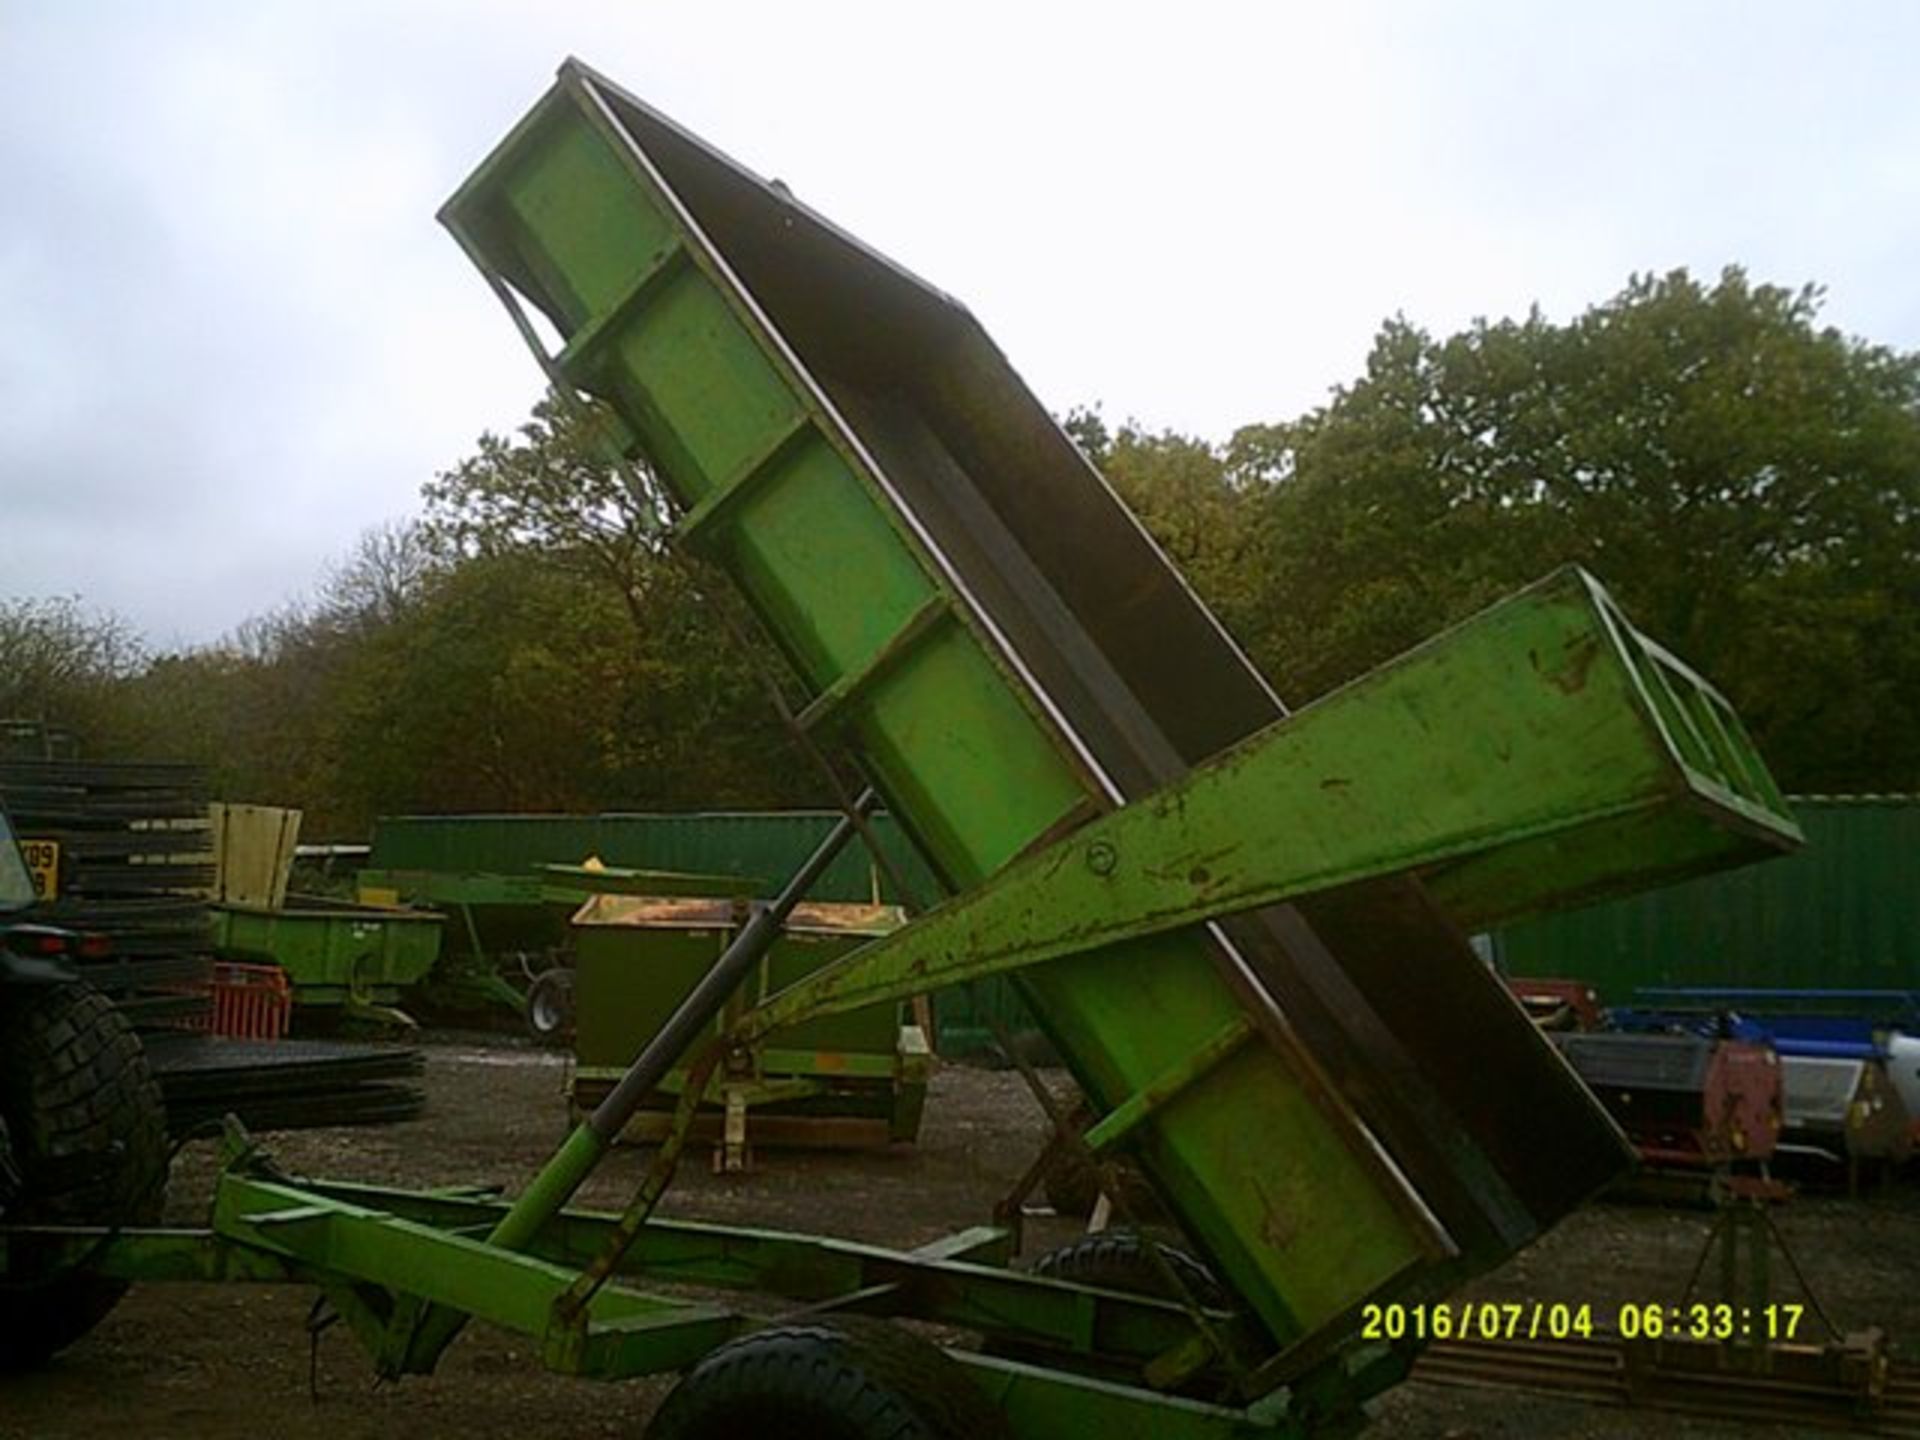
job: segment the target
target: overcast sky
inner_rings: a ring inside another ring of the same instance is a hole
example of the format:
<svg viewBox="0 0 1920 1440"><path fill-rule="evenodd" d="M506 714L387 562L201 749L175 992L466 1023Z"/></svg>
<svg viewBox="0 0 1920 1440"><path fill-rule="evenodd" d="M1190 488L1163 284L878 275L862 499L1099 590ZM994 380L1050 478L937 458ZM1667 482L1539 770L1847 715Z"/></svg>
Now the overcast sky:
<svg viewBox="0 0 1920 1440"><path fill-rule="evenodd" d="M1758 280L1826 285L1830 323L1901 349L1920 349L1920 3L1816 3L1107 3L486 3L482 0L314 0L297 4L0 0L0 597L71 593L128 617L159 646L199 642L305 592L365 527L414 512L420 483L522 418L539 390L536 369L501 311L432 215L440 202L542 92L565 54L578 56L969 305L1050 408L1100 401L1108 416L1225 439L1238 424L1293 417L1357 373L1379 321L1396 311L1437 332L1539 304L1560 319L1616 292L1631 272L1742 263Z"/></svg>

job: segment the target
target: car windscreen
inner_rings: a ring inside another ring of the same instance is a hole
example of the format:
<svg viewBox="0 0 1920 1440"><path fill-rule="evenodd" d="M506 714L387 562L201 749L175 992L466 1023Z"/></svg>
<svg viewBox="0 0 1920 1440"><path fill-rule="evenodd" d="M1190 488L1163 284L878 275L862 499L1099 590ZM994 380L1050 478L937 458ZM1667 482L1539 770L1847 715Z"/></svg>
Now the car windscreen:
<svg viewBox="0 0 1920 1440"><path fill-rule="evenodd" d="M33 882L17 844L9 821L4 811L0 811L0 912L18 910L31 904L35 897Z"/></svg>

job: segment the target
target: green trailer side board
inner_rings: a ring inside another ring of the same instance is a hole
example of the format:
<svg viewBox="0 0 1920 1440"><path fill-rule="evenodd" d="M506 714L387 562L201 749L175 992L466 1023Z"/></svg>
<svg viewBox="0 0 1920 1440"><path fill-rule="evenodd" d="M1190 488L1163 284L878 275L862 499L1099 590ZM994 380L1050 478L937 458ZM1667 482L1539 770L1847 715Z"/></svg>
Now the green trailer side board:
<svg viewBox="0 0 1920 1440"><path fill-rule="evenodd" d="M439 915L384 907L350 905L314 898L290 897L290 903L280 909L223 904L211 907L215 951L234 958L278 964L293 983L296 1004L325 1006L397 1003L403 990L426 979L440 954L443 920Z"/></svg>
<svg viewBox="0 0 1920 1440"><path fill-rule="evenodd" d="M721 953L738 928L728 917L704 920L654 914L665 907L621 904L622 897L606 896L588 901L575 916L577 982L581 1003L575 1050L581 1065L624 1069ZM880 913L871 927L856 930L811 928L802 920L789 926L761 963L758 978L741 1000L754 1002L818 970L825 962L856 949L867 939L898 927L898 913ZM892 1006L871 1011L807 1022L782 1034L782 1045L797 1049L892 1055L899 1017Z"/></svg>

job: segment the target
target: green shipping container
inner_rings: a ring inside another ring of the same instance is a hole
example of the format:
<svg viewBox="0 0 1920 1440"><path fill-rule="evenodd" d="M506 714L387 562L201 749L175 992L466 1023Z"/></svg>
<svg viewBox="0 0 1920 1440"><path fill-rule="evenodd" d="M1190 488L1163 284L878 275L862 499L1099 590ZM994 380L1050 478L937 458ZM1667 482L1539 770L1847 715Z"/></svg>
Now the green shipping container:
<svg viewBox="0 0 1920 1440"><path fill-rule="evenodd" d="M1806 834L1805 848L1789 856L1629 898L1518 924L1496 934L1495 951L1502 968L1517 976L1578 978L1595 984L1608 1004L1629 1003L1637 987L1892 989L1920 991L1920 795L1800 796L1790 802Z"/></svg>
<svg viewBox="0 0 1920 1440"><path fill-rule="evenodd" d="M834 812L797 810L780 812L606 813L595 815L481 815L384 817L377 822L368 866L380 870L521 874L541 865L576 863L595 855L608 866L732 876L760 881L769 895L822 841L838 817ZM863 845L856 842L836 860L813 891L813 899L866 904L878 897L886 903L903 903ZM880 815L871 824L890 862L900 869L920 900L929 902L941 893L938 882L888 816Z"/></svg>

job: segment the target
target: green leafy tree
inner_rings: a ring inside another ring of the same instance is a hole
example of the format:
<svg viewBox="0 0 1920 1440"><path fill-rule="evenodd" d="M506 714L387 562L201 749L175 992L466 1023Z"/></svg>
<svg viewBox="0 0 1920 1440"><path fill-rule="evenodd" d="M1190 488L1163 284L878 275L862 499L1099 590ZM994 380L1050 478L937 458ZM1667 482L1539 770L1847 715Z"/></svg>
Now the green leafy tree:
<svg viewBox="0 0 1920 1440"><path fill-rule="evenodd" d="M603 414L566 405L549 392L514 438L483 433L477 454L423 485L423 537L449 555L468 557L532 551L609 585L637 625L646 611L644 591L662 572L671 513L663 492L643 465L622 470L611 463L602 426L611 423Z"/></svg>
<svg viewBox="0 0 1920 1440"><path fill-rule="evenodd" d="M1622 293L1562 326L1536 312L1438 340L1400 319L1382 328L1363 377L1298 423L1243 430L1226 451L1230 471L1263 489L1257 524L1265 592L1250 626L1256 649L1287 694L1319 694L1561 562L1577 561L1601 575L1641 625L1725 687L1788 785L1804 789L1920 787L1920 360L1819 326L1820 291L1756 285L1732 268L1710 286L1684 272L1634 278Z"/></svg>
<svg viewBox="0 0 1920 1440"><path fill-rule="evenodd" d="M379 814L396 812L551 811L796 803L812 797L793 785L793 767L768 764L768 708L752 691L715 683L712 669L694 659L713 637L686 631L692 609L661 584L647 589L644 637L610 589L528 550L472 558L442 574L406 616L368 635L339 669L331 693L331 745L354 763L342 767L335 783L345 819L363 826Z"/></svg>
<svg viewBox="0 0 1920 1440"><path fill-rule="evenodd" d="M1132 420L1110 431L1095 408L1079 407L1061 423L1198 592L1233 630L1251 621L1260 589L1254 544L1255 495L1229 467L1219 448L1202 439L1169 430L1150 432Z"/></svg>
<svg viewBox="0 0 1920 1440"><path fill-rule="evenodd" d="M780 664L770 651L744 648L757 644L744 626L727 627L720 607L734 605L723 580L696 569L666 545L673 509L645 466L615 467L607 458L603 414L571 408L549 395L514 439L483 435L478 454L425 486L424 534L457 564L520 558L590 584L616 603L628 624L596 633L596 644L618 644L626 687L620 722L627 736L627 757L605 777L598 804L743 804L821 803L827 792L787 736L756 672Z"/></svg>
<svg viewBox="0 0 1920 1440"><path fill-rule="evenodd" d="M402 618L420 599L436 575L449 563L437 536L419 519L406 519L386 522L363 531L348 556L328 570L313 621L314 627L340 633L376 628Z"/></svg>
<svg viewBox="0 0 1920 1440"><path fill-rule="evenodd" d="M139 669L145 650L133 628L119 616L90 610L76 597L0 599L0 718L36 721L69 732L85 746L112 732L113 687Z"/></svg>

